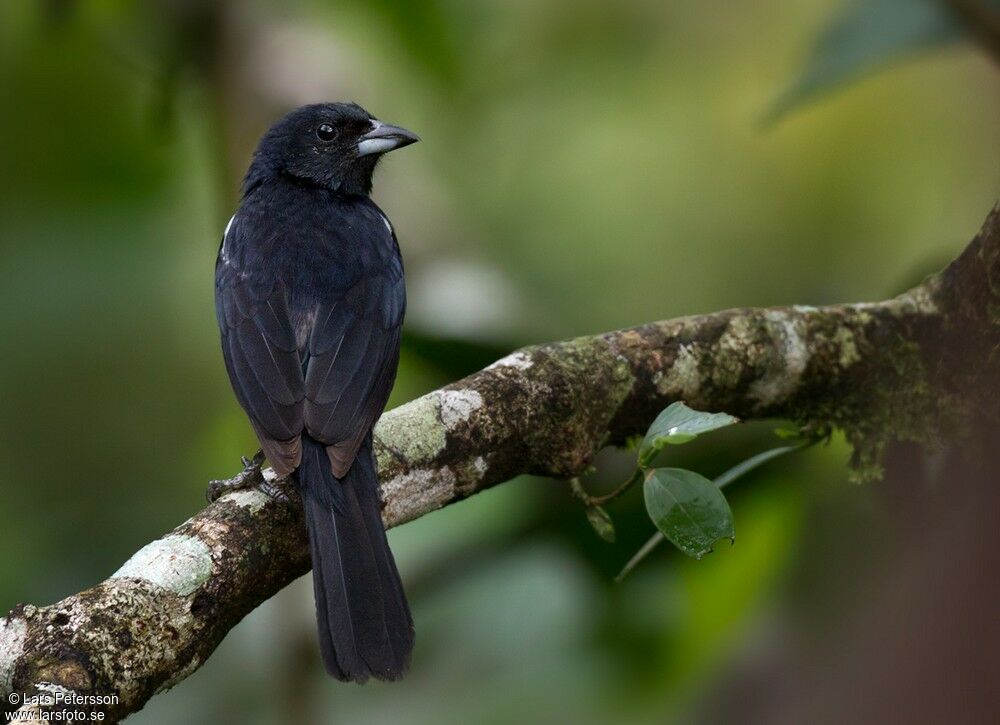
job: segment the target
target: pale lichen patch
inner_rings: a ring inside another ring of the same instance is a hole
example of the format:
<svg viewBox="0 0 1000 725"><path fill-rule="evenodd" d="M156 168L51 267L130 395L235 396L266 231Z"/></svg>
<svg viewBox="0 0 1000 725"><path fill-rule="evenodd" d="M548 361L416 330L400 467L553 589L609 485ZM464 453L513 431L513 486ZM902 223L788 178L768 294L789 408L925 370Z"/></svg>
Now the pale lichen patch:
<svg viewBox="0 0 1000 725"><path fill-rule="evenodd" d="M675 361L668 373L660 375L655 382L657 390L660 395L682 398L689 398L696 395L702 384L702 378L699 372L699 358L696 344L680 345Z"/></svg>
<svg viewBox="0 0 1000 725"><path fill-rule="evenodd" d="M384 505L382 516L387 526L396 526L444 506L456 497L456 477L450 468L446 466L439 469L416 469L397 475L382 485L382 492Z"/></svg>
<svg viewBox="0 0 1000 725"><path fill-rule="evenodd" d="M12 687L15 663L23 652L27 631L27 623L18 617L0 618L0 699L5 699Z"/></svg>
<svg viewBox="0 0 1000 725"><path fill-rule="evenodd" d="M459 425L468 420L473 413L483 405L483 398L478 391L469 389L461 390L446 390L439 393L441 404L441 420L449 430L453 430Z"/></svg>
<svg viewBox="0 0 1000 725"><path fill-rule="evenodd" d="M502 367L512 367L521 370L527 370L531 368L534 363L530 355L524 352L515 352L489 365L486 369L494 369Z"/></svg>
<svg viewBox="0 0 1000 725"><path fill-rule="evenodd" d="M240 507L248 510L252 513L256 513L263 509L269 502L269 497L264 493L257 489L243 489L226 494L222 499L231 502Z"/></svg>
<svg viewBox="0 0 1000 725"><path fill-rule="evenodd" d="M196 537L175 534L171 534L142 548L117 571L110 578L131 578L140 579L182 596L190 595L210 578L212 571L212 560L209 548L202 540Z"/></svg>
<svg viewBox="0 0 1000 725"><path fill-rule="evenodd" d="M810 356L809 349L803 337L802 323L797 318L782 311L770 310L764 312L764 324L771 340L779 353L775 358L775 362L766 366L761 377L753 382L749 389L750 394L763 405L769 405L781 401L795 392L807 367Z"/></svg>
<svg viewBox="0 0 1000 725"><path fill-rule="evenodd" d="M410 462L415 462L431 460L446 447L447 439L447 429L441 419L441 397L436 391L398 407L384 414L375 427L375 434L385 446Z"/></svg>
<svg viewBox="0 0 1000 725"><path fill-rule="evenodd" d="M711 357L711 363L706 372L714 386L729 390L737 388L745 374L749 362L758 360L763 349L763 333L761 322L749 316L736 316L729 321L724 333L720 336Z"/></svg>
<svg viewBox="0 0 1000 725"><path fill-rule="evenodd" d="M847 328L843 327L837 330L832 341L839 347L839 354L838 363L841 368L846 368L862 360L853 332Z"/></svg>

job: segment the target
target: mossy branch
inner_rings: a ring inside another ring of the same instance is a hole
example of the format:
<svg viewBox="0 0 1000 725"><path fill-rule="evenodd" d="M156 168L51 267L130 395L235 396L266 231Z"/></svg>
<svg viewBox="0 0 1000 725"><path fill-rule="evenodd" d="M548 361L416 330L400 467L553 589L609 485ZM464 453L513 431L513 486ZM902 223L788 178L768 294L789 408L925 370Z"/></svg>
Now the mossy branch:
<svg viewBox="0 0 1000 725"><path fill-rule="evenodd" d="M881 448L893 438L931 442L960 426L969 410L1000 412L1000 208L995 208L974 241L947 269L897 298L877 303L733 310L646 324L639 327L523 349L470 376L385 414L375 430L386 526L399 525L523 473L570 478L581 473L598 450L643 432L661 409L679 399L701 410L722 410L745 419L783 417L818 428L841 427L855 446L855 468L862 476L876 472ZM227 494L163 537L146 546L105 582L50 606L19 605L0 621L0 699L7 703L9 694L67 692L115 699L111 705L74 705L70 709L101 710L112 722L140 709L148 699L195 672L242 617L310 568L306 534L298 504L274 501L256 491Z"/></svg>

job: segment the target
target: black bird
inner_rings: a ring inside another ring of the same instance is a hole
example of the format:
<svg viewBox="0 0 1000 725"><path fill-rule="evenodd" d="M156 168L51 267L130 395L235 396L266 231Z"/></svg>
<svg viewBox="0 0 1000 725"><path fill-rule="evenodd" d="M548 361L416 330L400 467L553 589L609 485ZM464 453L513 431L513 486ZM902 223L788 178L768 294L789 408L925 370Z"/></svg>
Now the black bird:
<svg viewBox="0 0 1000 725"><path fill-rule="evenodd" d="M384 213L369 197L374 169L383 153L418 141L412 132L380 122L356 104L326 103L301 107L275 123L261 140L244 181L242 201L226 228L216 264L216 308L225 362L236 397L247 414L266 457L279 477L292 476L302 500L309 531L320 646L325 667L337 680L400 679L408 664L414 641L412 618L383 526L371 431L386 403L396 375L405 302L403 267L395 232Z"/></svg>

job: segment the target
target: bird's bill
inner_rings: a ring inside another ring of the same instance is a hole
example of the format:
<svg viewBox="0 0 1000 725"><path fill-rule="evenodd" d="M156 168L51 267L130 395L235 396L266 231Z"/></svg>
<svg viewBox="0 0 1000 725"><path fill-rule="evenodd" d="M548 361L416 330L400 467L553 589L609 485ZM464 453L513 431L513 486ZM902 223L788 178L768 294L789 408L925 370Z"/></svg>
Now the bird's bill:
<svg viewBox="0 0 1000 725"><path fill-rule="evenodd" d="M373 121L373 129L361 137L357 147L358 156L363 156L371 154L380 154L412 144L420 140L418 136L406 129L400 127L382 123L378 121Z"/></svg>

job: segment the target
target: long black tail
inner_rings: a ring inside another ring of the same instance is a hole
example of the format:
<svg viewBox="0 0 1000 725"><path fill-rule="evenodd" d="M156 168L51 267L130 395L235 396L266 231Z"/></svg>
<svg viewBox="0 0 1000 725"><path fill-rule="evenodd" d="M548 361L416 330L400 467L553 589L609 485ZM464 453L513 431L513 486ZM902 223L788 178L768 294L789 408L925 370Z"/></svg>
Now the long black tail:
<svg viewBox="0 0 1000 725"><path fill-rule="evenodd" d="M324 445L303 434L301 463L296 477L303 504L311 542L314 588L321 653L327 671L338 680L364 682L370 677L385 680L398 680L407 668L414 640L412 619L381 519L377 479L370 434L346 475L341 480L334 477Z"/></svg>

